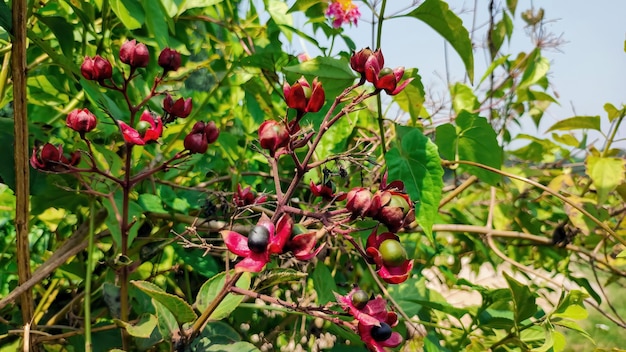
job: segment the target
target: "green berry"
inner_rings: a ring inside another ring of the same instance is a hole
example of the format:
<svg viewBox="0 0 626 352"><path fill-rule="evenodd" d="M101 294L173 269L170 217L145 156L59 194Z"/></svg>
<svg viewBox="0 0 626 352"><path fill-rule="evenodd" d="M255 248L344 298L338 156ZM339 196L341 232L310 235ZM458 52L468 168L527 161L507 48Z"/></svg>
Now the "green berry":
<svg viewBox="0 0 626 352"><path fill-rule="evenodd" d="M395 267L402 265L407 259L407 255L406 251L400 242L396 240L392 239L387 239L380 244L379 251L382 255L383 263L388 266Z"/></svg>
<svg viewBox="0 0 626 352"><path fill-rule="evenodd" d="M353 293L351 300L353 305L358 309L362 309L366 305L369 300L369 296L368 295L365 291L361 290L358 290Z"/></svg>

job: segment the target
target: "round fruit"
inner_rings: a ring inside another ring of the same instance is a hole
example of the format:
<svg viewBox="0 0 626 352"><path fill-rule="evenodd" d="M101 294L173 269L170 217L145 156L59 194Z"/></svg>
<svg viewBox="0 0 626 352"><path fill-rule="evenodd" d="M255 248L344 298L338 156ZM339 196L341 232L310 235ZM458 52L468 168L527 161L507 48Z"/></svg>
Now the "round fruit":
<svg viewBox="0 0 626 352"><path fill-rule="evenodd" d="M410 205L409 204L404 197L403 197L399 195L393 195L391 198L390 203L389 201L388 206L393 207L398 207L402 209L403 214L407 214L410 209Z"/></svg>
<svg viewBox="0 0 626 352"><path fill-rule="evenodd" d="M402 265L407 259L407 254L404 248L400 242L396 240L392 239L387 239L380 244L379 250L382 256L383 262L385 265L394 267Z"/></svg>
<svg viewBox="0 0 626 352"><path fill-rule="evenodd" d="M152 126L149 122L145 121L141 121L135 126L137 127L136 129L138 133L142 136L150 129L152 128Z"/></svg>
<svg viewBox="0 0 626 352"><path fill-rule="evenodd" d="M365 291L361 290L358 290L353 293L351 300L353 305L358 309L362 309L366 305L369 300L369 297Z"/></svg>
<svg viewBox="0 0 626 352"><path fill-rule="evenodd" d="M375 341L384 341L390 338L392 334L392 330L390 326L386 323L381 321L380 326L373 326L371 329L370 333L372 337Z"/></svg>
<svg viewBox="0 0 626 352"><path fill-rule="evenodd" d="M265 251L269 240L269 232L267 228L263 226L257 225L250 232L248 236L248 246L250 250L256 253L261 253Z"/></svg>

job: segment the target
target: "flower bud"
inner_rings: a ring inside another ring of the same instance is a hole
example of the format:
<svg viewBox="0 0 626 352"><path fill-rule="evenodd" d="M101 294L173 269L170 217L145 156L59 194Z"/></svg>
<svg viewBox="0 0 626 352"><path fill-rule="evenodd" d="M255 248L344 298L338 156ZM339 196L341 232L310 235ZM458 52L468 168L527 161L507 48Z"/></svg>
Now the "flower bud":
<svg viewBox="0 0 626 352"><path fill-rule="evenodd" d="M163 101L163 109L171 115L182 118L188 117L192 109L192 98L187 99L179 98L178 100L174 101L171 95L168 92Z"/></svg>
<svg viewBox="0 0 626 352"><path fill-rule="evenodd" d="M184 146L186 150L188 150L193 154L195 153L202 154L206 152L208 148L208 142L204 131L206 126L204 122L200 121L195 123L193 127L191 132L185 137L184 142Z"/></svg>
<svg viewBox="0 0 626 352"><path fill-rule="evenodd" d="M301 113L310 112L316 112L320 110L324 103L325 97L325 93L320 82L315 77L311 86L303 76L297 82L290 86L287 82L283 87L284 96L288 107L297 110Z"/></svg>
<svg viewBox="0 0 626 352"><path fill-rule="evenodd" d="M380 49L373 51L368 47L367 47L357 52L353 53L350 59L350 64L352 69L357 72L363 75L365 74L365 65L368 59L373 56L380 68L384 66L384 58L382 53Z"/></svg>
<svg viewBox="0 0 626 352"><path fill-rule="evenodd" d="M81 135L92 130L96 127L97 121L95 115L85 108L83 109L75 109L69 113L66 119L66 125L72 129L80 133Z"/></svg>
<svg viewBox="0 0 626 352"><path fill-rule="evenodd" d="M267 120L261 124L258 131L259 137L259 141L262 148L269 150L272 155L280 148L285 147L289 139L289 135L284 125L276 121L272 120Z"/></svg>
<svg viewBox="0 0 626 352"><path fill-rule="evenodd" d="M353 216L364 216L371 204L372 200L372 193L368 189L361 187L357 187L348 192L347 197L346 209L352 212Z"/></svg>
<svg viewBox="0 0 626 352"><path fill-rule="evenodd" d="M31 166L34 168L42 171L59 172L67 171L69 166L76 166L80 161L80 154L77 150L71 154L69 161L63 154L62 144L57 147L47 142L41 149L34 148L30 161Z"/></svg>
<svg viewBox="0 0 626 352"><path fill-rule="evenodd" d="M134 39L126 42L120 47L119 57L122 62L129 65L133 68L145 67L148 65L150 57L149 52L145 44L137 43Z"/></svg>
<svg viewBox="0 0 626 352"><path fill-rule="evenodd" d="M220 131L219 130L216 125L212 120L205 124L204 133L206 137L208 143L211 144L215 142L219 136Z"/></svg>
<svg viewBox="0 0 626 352"><path fill-rule="evenodd" d="M112 68L111 63L107 60L98 55L97 54L94 58L86 57L81 65L81 73L86 79L91 80L99 81L100 82L106 79L110 79L112 76Z"/></svg>
<svg viewBox="0 0 626 352"><path fill-rule="evenodd" d="M158 65L164 69L164 72L172 71L176 71L181 65L181 58L180 53L173 49L169 48L164 48L161 52L158 59Z"/></svg>

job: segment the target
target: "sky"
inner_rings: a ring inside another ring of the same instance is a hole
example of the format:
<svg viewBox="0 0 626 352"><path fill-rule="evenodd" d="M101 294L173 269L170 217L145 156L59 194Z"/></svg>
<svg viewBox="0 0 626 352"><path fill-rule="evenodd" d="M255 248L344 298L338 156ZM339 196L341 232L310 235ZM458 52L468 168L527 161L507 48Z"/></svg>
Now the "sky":
<svg viewBox="0 0 626 352"><path fill-rule="evenodd" d="M512 40L502 46L501 52L515 54L532 50L532 43L523 29L525 25L519 14L532 6L544 9L546 22L544 28L563 43L556 49L543 50L543 55L551 61L549 79L552 85L548 92L558 94L560 105L553 104L546 112L538 129L534 126L529 117L523 124L521 132L547 138L545 131L556 122L572 116L599 115L603 118L603 130L607 132L609 127L603 107L608 101L619 108L626 102L626 55L624 48L626 29L623 18L626 13L626 1L615 1L603 0L592 2L579 0L557 1L527 1L519 0L514 24L515 28ZM422 22L413 18L394 18L384 23L382 43L386 66L392 67L401 66L418 68L427 92L431 93L433 99L444 99L447 91L446 77L455 82L464 80L465 72L461 59L448 44L448 69L446 70L446 55L444 39ZM486 26L488 22L488 0L456 1L450 0L449 5L462 19L465 27L471 30L476 5L476 29L473 42L480 44L485 42ZM354 1L360 8L363 16L358 26L346 27L346 33L355 41L357 48L372 46L370 17L371 13L362 2ZM488 65L488 59L483 50L474 52L475 70L475 85ZM387 15L413 4L412 0L388 0ZM294 50L311 51L310 45L293 43ZM595 140L598 148L602 147L603 137L594 134L590 140ZM307 26L296 16L295 25L306 30ZM626 126L618 134L617 138L626 139ZM616 144L621 148L626 148L626 140ZM502 6L503 1L495 1Z"/></svg>

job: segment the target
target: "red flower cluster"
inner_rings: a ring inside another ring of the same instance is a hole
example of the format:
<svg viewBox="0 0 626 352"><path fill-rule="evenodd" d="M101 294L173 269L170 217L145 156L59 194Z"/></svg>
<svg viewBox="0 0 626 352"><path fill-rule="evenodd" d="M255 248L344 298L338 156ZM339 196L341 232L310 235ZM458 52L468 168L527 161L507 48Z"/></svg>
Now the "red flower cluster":
<svg viewBox="0 0 626 352"><path fill-rule="evenodd" d="M352 4L352 0L333 0L326 11L326 15L332 19L332 24L334 28L339 28L343 24L353 24L356 26L361 14L356 4Z"/></svg>
<svg viewBox="0 0 626 352"><path fill-rule="evenodd" d="M410 78L399 84L404 74L404 67L399 67L392 69L384 66L384 57L380 49L373 51L369 48L365 48L353 54L350 60L351 68L362 75L362 83L364 83L364 79L373 84L377 90L383 90L390 95L395 95L402 91L414 78Z"/></svg>
<svg viewBox="0 0 626 352"><path fill-rule="evenodd" d="M398 347L402 342L402 336L397 332L393 332L391 328L397 325L398 321L396 312L387 311L386 302L380 295L375 298L367 300L366 303L360 301L360 296L365 293L356 287L344 297L335 293L337 301L345 311L354 317L357 321L357 330L362 340L371 351L378 352L384 352L386 347Z"/></svg>
<svg viewBox="0 0 626 352"><path fill-rule="evenodd" d="M388 232L377 234L375 229L367 239L366 252L371 258L376 265L378 275L387 283L397 284L406 281L413 267L413 260L408 260L406 252L402 246L397 235Z"/></svg>

